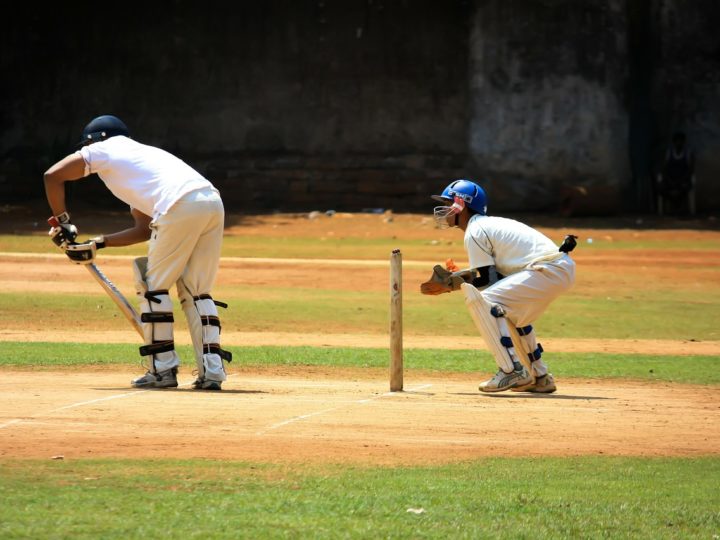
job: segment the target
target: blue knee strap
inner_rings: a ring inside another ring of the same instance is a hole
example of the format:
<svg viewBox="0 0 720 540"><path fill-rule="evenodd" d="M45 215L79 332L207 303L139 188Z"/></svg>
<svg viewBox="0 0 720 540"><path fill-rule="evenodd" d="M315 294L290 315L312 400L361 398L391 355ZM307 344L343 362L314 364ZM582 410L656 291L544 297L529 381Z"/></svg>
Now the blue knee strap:
<svg viewBox="0 0 720 540"><path fill-rule="evenodd" d="M520 327L516 328L517 331L520 336L523 336L528 335L533 331L533 327L530 325L528 325L524 327Z"/></svg>
<svg viewBox="0 0 720 540"><path fill-rule="evenodd" d="M514 346L512 340L509 336L501 336L500 341L501 345L502 345L507 348L510 348Z"/></svg>
<svg viewBox="0 0 720 540"><path fill-rule="evenodd" d="M532 362L536 361L540 359L544 351L541 345L541 344L538 343L538 345L535 351L528 354L529 360Z"/></svg>

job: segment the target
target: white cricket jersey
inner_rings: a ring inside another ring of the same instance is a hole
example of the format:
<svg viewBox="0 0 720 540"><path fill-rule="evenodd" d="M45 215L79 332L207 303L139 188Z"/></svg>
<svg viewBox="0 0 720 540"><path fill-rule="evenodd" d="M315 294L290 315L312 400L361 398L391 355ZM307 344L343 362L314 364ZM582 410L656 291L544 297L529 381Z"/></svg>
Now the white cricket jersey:
<svg viewBox="0 0 720 540"><path fill-rule="evenodd" d="M508 276L518 272L535 263L556 260L562 258L564 254L558 251L559 247L551 239L531 227L513 219L475 214L470 220L466 229L464 239L465 248L468 254L470 268L475 268L494 265L499 273Z"/></svg>
<svg viewBox="0 0 720 540"><path fill-rule="evenodd" d="M115 196L130 206L153 218L164 214L184 195L192 191L213 186L207 179L179 158L162 149L140 143L124 136L115 136L108 139L82 147L79 151L86 164L86 174L96 173Z"/></svg>

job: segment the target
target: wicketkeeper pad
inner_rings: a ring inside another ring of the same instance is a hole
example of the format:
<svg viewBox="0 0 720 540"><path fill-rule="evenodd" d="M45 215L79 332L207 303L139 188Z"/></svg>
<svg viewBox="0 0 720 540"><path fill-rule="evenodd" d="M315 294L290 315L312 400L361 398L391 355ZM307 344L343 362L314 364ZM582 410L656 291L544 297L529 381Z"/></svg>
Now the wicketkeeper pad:
<svg viewBox="0 0 720 540"><path fill-rule="evenodd" d="M499 368L506 373L511 373L514 369L513 346L507 327L507 323L504 318L497 318L491 314L492 306L475 287L467 283L462 283L461 288L465 294L466 304L473 320L488 348L492 353Z"/></svg>

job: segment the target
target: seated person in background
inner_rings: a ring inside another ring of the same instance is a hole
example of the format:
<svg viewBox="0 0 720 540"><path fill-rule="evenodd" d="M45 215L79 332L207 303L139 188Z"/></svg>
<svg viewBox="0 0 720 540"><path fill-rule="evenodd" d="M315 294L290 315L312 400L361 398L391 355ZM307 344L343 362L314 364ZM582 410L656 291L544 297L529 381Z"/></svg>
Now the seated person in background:
<svg viewBox="0 0 720 540"><path fill-rule="evenodd" d="M687 199L689 203L689 212L694 215L694 195L692 191L694 187L694 180L695 158L693 153L686 143L686 134L678 131L673 134L672 143L665 154L661 172L657 175L656 192L658 203L658 213L663 214L663 204L665 200L677 206Z"/></svg>

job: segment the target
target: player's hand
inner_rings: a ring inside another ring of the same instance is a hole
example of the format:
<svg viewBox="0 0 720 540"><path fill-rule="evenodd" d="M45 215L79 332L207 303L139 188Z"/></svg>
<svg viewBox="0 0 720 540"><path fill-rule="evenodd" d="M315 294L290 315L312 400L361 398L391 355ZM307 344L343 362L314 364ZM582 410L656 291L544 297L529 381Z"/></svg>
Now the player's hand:
<svg viewBox="0 0 720 540"><path fill-rule="evenodd" d="M73 243L77 237L78 233L76 226L71 223L69 214L64 212L58 216L52 216L47 220L51 227L48 233L52 241L60 248L65 250L69 244Z"/></svg>
<svg viewBox="0 0 720 540"><path fill-rule="evenodd" d="M461 269L457 266L452 258L447 258L445 264L446 269L450 272L456 272L460 270Z"/></svg>
<svg viewBox="0 0 720 540"><path fill-rule="evenodd" d="M429 280L421 284L420 289L420 293L428 295L436 295L453 291L452 273L447 270L440 265L434 265L433 272Z"/></svg>
<svg viewBox="0 0 720 540"><path fill-rule="evenodd" d="M94 262L97 250L105 247L104 237L100 236L87 241L87 242L67 244L65 249L65 253L71 261L77 264L89 264Z"/></svg>
<svg viewBox="0 0 720 540"><path fill-rule="evenodd" d="M475 273L471 270L459 270L452 272L440 265L435 265L433 269L433 273L429 280L421 284L420 290L422 294L431 295L436 295L461 289L462 283L472 283ZM447 260L445 265L457 268L450 259L448 264Z"/></svg>
<svg viewBox="0 0 720 540"><path fill-rule="evenodd" d="M574 250L577 245L577 241L576 241L578 237L575 235L568 235L564 238L563 242L559 248L559 252L569 253Z"/></svg>

